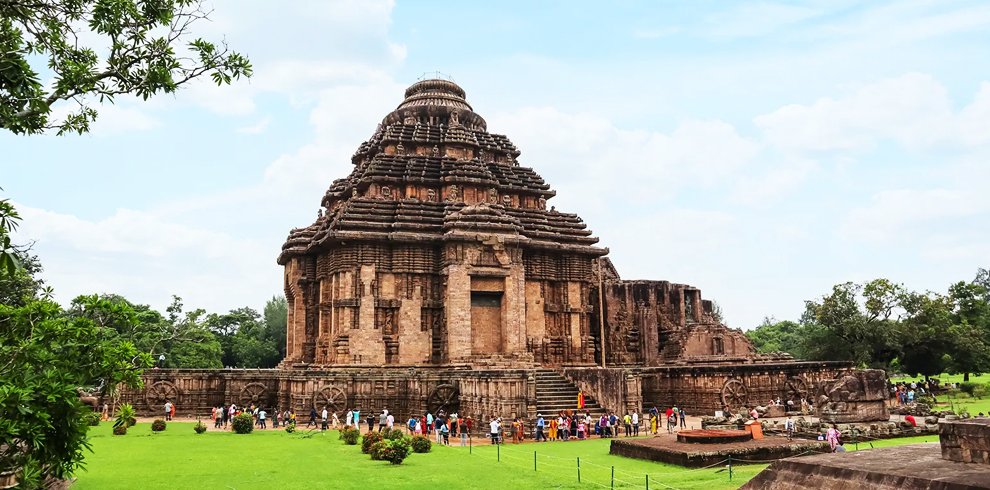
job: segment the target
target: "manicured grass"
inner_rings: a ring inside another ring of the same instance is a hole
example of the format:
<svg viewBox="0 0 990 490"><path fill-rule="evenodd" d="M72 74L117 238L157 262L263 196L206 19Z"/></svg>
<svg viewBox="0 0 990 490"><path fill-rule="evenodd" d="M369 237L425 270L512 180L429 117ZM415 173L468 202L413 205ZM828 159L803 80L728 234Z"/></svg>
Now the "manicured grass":
<svg viewBox="0 0 990 490"><path fill-rule="evenodd" d="M87 469L79 473L76 488L81 490L116 488L168 489L187 488L336 488L462 488L499 489L594 488L600 485L611 486L611 466L615 466L616 488L644 488L647 473L651 479L650 488L735 489L767 465L734 466L732 482L724 468L696 470L608 455L609 440L595 440L494 446L477 446L470 448L434 446L433 453L413 454L399 467L372 460L360 451L360 446L348 446L338 439L336 431L288 434L282 431L259 431L246 435L218 432L195 435L191 423L170 422L165 432L152 433L149 424L137 424L124 436L112 436L108 422L92 429L93 453L86 456ZM577 482L577 457L581 459L581 484ZM537 471L533 469L533 451L537 452Z"/></svg>
<svg viewBox="0 0 990 490"><path fill-rule="evenodd" d="M990 414L990 397L978 398L972 398L956 389L951 391L938 395L938 401L937 408L943 410L947 410L951 409L958 413L964 410L968 411L972 416L976 416L981 412L985 414ZM933 377L938 379L942 383L963 383L963 374L948 374L944 373ZM990 375L982 375L970 374L970 382L980 384L990 384ZM923 378L900 377L896 378L891 378L891 382L907 382L916 381Z"/></svg>
<svg viewBox="0 0 990 490"><path fill-rule="evenodd" d="M78 473L77 489L135 488L150 489L207 488L260 489L329 488L340 489L409 488L480 489L609 488L611 481L611 467L615 465L616 488L645 488L646 474L650 474L650 489L735 489L764 469L766 465L733 466L732 482L724 467L696 470L608 455L609 440L593 439L588 441L494 446L476 446L470 448L435 446L430 454L412 454L400 467L372 460L360 451L360 446L348 446L338 439L336 431L288 434L280 430L256 431L248 436L219 431L196 435L190 423L171 422L165 432L152 433L149 424L137 424L124 436L111 436L109 422L92 429L93 453L86 456L87 469ZM919 436L909 438L875 441L873 447L937 441L937 436ZM581 459L581 484L577 482L577 457ZM536 451L537 469L533 469L533 451ZM867 449L870 445L860 443L859 450Z"/></svg>

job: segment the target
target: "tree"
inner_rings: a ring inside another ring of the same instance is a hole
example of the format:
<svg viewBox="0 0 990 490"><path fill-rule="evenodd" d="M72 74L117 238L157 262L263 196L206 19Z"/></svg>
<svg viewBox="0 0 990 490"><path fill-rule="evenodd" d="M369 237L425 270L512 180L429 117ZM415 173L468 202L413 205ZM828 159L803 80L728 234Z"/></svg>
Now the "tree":
<svg viewBox="0 0 990 490"><path fill-rule="evenodd" d="M747 336L758 352L765 353L786 352L797 358L806 358L802 343L802 336L806 334L803 325L792 321L778 321L774 318L767 317L760 326L747 332Z"/></svg>
<svg viewBox="0 0 990 490"><path fill-rule="evenodd" d="M85 449L90 448L87 440L88 416L93 410L81 403L76 388L116 386L121 383L139 387L141 370L151 365L150 356L139 353L131 343L119 340L116 334L84 317L66 315L57 304L46 300L33 300L22 306L0 305L0 470L18 470L25 487L29 488L48 478L67 479L81 465Z"/></svg>
<svg viewBox="0 0 990 490"><path fill-rule="evenodd" d="M287 311L288 307L286 297L279 295L273 297L267 301L263 311L265 324L268 334L274 343L278 351L278 356L279 360L285 358L287 321Z"/></svg>
<svg viewBox="0 0 990 490"><path fill-rule="evenodd" d="M954 343L952 337L952 300L948 297L932 293L918 293L910 292L903 295L900 303L905 312L900 330L902 354L899 359L902 370L908 374L915 375L920 374L926 377L942 373L948 365L950 348Z"/></svg>
<svg viewBox="0 0 990 490"><path fill-rule="evenodd" d="M12 244L10 234L15 231L21 219L16 209L8 199L0 199L0 275L5 275L9 279L13 278L14 274L21 266L20 262L22 250ZM0 67L2 67L2 60L0 60Z"/></svg>
<svg viewBox="0 0 990 490"><path fill-rule="evenodd" d="M904 292L904 288L885 279L877 279L861 285L850 282L835 285L831 293L816 301L806 301L805 324L807 328L803 343L805 351L810 359L847 360L863 365L886 367L900 354L898 319L894 315L900 306L899 301Z"/></svg>
<svg viewBox="0 0 990 490"><path fill-rule="evenodd" d="M953 285L949 289L953 319L949 336L952 342L948 365L949 372L964 373L964 380L969 381L969 373L981 373L990 371L990 287L990 281L987 281L987 271L981 268L973 282L959 282Z"/></svg>
<svg viewBox="0 0 990 490"><path fill-rule="evenodd" d="M210 315L206 322L212 332L217 335L223 348L223 365L250 368L267 368L274 367L281 359L277 343L267 323L262 321L261 317L256 310L246 307L233 310L223 315ZM274 321L278 321L278 309L276 305L270 312Z"/></svg>
<svg viewBox="0 0 990 490"><path fill-rule="evenodd" d="M85 133L98 115L93 103L112 102L117 95L131 94L146 99L159 93L171 93L190 81L207 74L218 86L252 74L252 66L246 57L229 49L225 42L215 43L198 38L191 39L193 25L208 18L210 12L203 8L203 0L2 0L0 4L0 127L18 134L33 134L56 128L59 135L68 132ZM73 103L76 110L61 117L53 117L53 110L58 103ZM49 85L42 83L42 71L53 79ZM44 71L31 63L47 65Z"/></svg>

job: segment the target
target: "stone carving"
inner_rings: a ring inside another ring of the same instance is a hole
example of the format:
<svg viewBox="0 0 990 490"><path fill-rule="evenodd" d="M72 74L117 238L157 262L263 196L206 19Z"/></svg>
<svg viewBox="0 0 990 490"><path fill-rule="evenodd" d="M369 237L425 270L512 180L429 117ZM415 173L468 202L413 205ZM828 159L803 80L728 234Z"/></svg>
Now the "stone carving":
<svg viewBox="0 0 990 490"><path fill-rule="evenodd" d="M890 420L886 407L888 379L884 370L856 370L838 378L824 381L819 389L818 402L816 408L817 415L823 422L839 423L882 421Z"/></svg>
<svg viewBox="0 0 990 490"><path fill-rule="evenodd" d="M437 200L436 191L433 189L428 189L427 194L427 198L425 199L429 202L434 202Z"/></svg>
<svg viewBox="0 0 990 490"><path fill-rule="evenodd" d="M510 195L503 195L502 198L502 204L507 207L511 206L512 204L512 199Z"/></svg>
<svg viewBox="0 0 990 490"><path fill-rule="evenodd" d="M159 381L147 386L145 393L145 400L148 405L156 407L161 405L170 400L174 403L178 403L179 397L179 392L175 385L169 381Z"/></svg>
<svg viewBox="0 0 990 490"><path fill-rule="evenodd" d="M493 188L490 188L488 192L488 202L492 204L497 204L498 202L498 193L497 189Z"/></svg>
<svg viewBox="0 0 990 490"><path fill-rule="evenodd" d="M792 376L786 380L786 387L785 400L793 401L795 407L801 407L801 400L805 399L808 395L810 390L809 389L808 383L803 377L797 376Z"/></svg>
<svg viewBox="0 0 990 490"><path fill-rule="evenodd" d="M454 385L448 384L441 384L434 389L428 397L427 405L429 412L435 414L443 411L448 414L455 413L459 410L459 394L458 390Z"/></svg>
<svg viewBox="0 0 990 490"><path fill-rule="evenodd" d="M434 145L432 149L432 153L434 157L438 157L440 153L440 150L438 145Z"/></svg>
<svg viewBox="0 0 990 490"><path fill-rule="evenodd" d="M546 208L547 200L543 197L541 196L537 201L537 208L541 210L545 210Z"/></svg>
<svg viewBox="0 0 990 490"><path fill-rule="evenodd" d="M347 405L348 398L346 392L337 386L324 386L315 392L312 399L312 407L319 411L326 407L329 412L341 414L349 408Z"/></svg>
<svg viewBox="0 0 990 490"><path fill-rule="evenodd" d="M418 122L417 121L415 117L412 113L404 113L403 124L408 125L414 125Z"/></svg>
<svg viewBox="0 0 990 490"><path fill-rule="evenodd" d="M457 185L453 185L449 188L446 200L452 202L457 202L460 200L460 196L459 189Z"/></svg>
<svg viewBox="0 0 990 490"><path fill-rule="evenodd" d="M452 126L456 126L460 125L459 116L459 111L455 110L450 112L450 125Z"/></svg>
<svg viewBox="0 0 990 490"><path fill-rule="evenodd" d="M388 186L382 186L381 189L381 196L386 199L391 199L392 197L392 192L390 187Z"/></svg>
<svg viewBox="0 0 990 490"><path fill-rule="evenodd" d="M721 391L721 398L722 405L734 411L748 407L749 402L748 395L748 391L745 384L741 379L736 378L732 378L725 381Z"/></svg>
<svg viewBox="0 0 990 490"><path fill-rule="evenodd" d="M239 399L242 406L258 405L263 404L266 400L267 388L264 384L258 383L251 383L244 386L241 390Z"/></svg>
<svg viewBox="0 0 990 490"><path fill-rule="evenodd" d="M397 155L405 155L405 149L401 142L396 146L395 150Z"/></svg>

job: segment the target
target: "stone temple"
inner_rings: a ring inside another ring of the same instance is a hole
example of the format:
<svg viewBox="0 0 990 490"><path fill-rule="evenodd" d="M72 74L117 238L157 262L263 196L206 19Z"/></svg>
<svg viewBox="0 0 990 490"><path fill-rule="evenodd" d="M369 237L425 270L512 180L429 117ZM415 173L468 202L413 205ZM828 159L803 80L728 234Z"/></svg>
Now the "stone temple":
<svg viewBox="0 0 990 490"><path fill-rule="evenodd" d="M838 378L850 367L845 363L799 362L785 356L758 356L742 332L728 328L713 316L712 305L696 287L664 281L622 280L582 218L549 205L556 193L533 168L522 165L520 150L505 136L488 132L485 119L473 110L462 88L448 80L430 79L416 82L352 157L353 172L329 185L314 223L291 231L277 262L284 267L284 286L289 305L286 358L275 370L149 370L143 392L129 392L126 397L148 411L169 397L183 410L202 412L219 403L257 403L308 412L313 405L340 412L356 407L366 413L386 408L401 416L444 408L486 419L491 414L529 416L574 407L578 389L587 395L590 409L622 411L676 404L695 414L811 395L824 380Z"/></svg>

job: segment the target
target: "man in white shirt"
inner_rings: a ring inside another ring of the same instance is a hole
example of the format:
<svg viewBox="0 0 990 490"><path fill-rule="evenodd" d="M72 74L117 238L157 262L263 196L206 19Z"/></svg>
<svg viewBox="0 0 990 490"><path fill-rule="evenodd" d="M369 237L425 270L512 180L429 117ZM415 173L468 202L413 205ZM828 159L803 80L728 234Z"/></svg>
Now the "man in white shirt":
<svg viewBox="0 0 990 490"><path fill-rule="evenodd" d="M345 417L345 425L346 427L350 427L353 419L353 412L352 410L348 410Z"/></svg>
<svg viewBox="0 0 990 490"><path fill-rule="evenodd" d="M633 433L634 437L639 435L639 417L638 413L634 411L632 414L632 425Z"/></svg>
<svg viewBox="0 0 990 490"><path fill-rule="evenodd" d="M165 416L165 420L167 421L171 420L171 412L172 404L170 401L166 401L164 405Z"/></svg>
<svg viewBox="0 0 990 490"><path fill-rule="evenodd" d="M259 424L261 429L266 429L266 418L267 414L265 410L263 409L259 409L258 414Z"/></svg>
<svg viewBox="0 0 990 490"><path fill-rule="evenodd" d="M321 426L321 430L325 431L327 428L328 411L326 407L324 407L321 413L321 417L322 421Z"/></svg>
<svg viewBox="0 0 990 490"><path fill-rule="evenodd" d="M490 423L490 435L492 443L497 445L499 442L499 436L500 424L497 418L493 417Z"/></svg>

